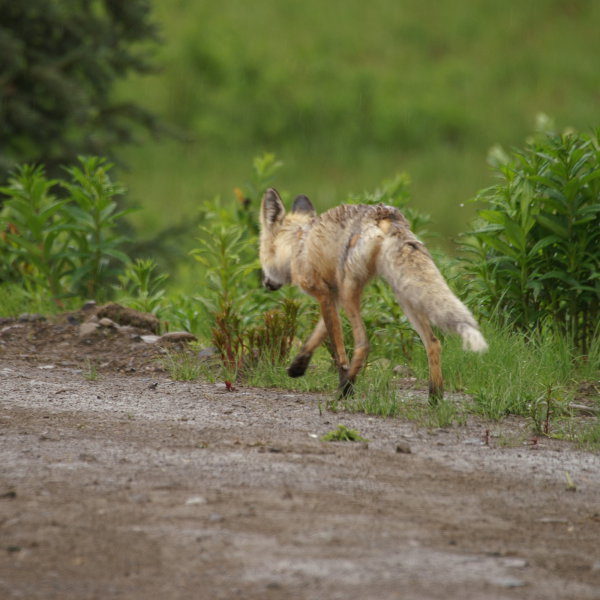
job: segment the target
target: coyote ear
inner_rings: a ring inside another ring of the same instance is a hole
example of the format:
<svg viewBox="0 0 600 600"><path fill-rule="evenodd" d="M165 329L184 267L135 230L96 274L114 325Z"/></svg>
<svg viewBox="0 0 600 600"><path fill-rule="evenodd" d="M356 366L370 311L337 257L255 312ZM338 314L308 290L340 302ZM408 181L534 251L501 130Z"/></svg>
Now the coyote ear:
<svg viewBox="0 0 600 600"><path fill-rule="evenodd" d="M316 212L309 198L304 195L298 195L295 200L292 207L292 212L297 213L304 213L313 214Z"/></svg>
<svg viewBox="0 0 600 600"><path fill-rule="evenodd" d="M275 189L269 188L265 193L262 200L261 213L262 218L265 224L269 225L273 225L274 223L282 221L285 215L285 209L278 193Z"/></svg>

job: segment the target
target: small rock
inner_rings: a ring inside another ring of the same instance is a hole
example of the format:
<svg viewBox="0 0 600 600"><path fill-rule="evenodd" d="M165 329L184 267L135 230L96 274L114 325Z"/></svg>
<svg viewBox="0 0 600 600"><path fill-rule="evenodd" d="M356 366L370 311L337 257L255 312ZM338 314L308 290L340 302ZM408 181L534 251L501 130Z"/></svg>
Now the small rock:
<svg viewBox="0 0 600 600"><path fill-rule="evenodd" d="M154 335L142 335L140 337L142 341L149 344L153 344L157 342L160 338L160 336Z"/></svg>
<svg viewBox="0 0 600 600"><path fill-rule="evenodd" d="M83 323L79 327L79 335L78 333L80 339L84 339L89 338L97 334L98 330L101 326L97 323L88 321Z"/></svg>
<svg viewBox="0 0 600 600"><path fill-rule="evenodd" d="M379 358L373 361L372 361L370 367L375 366L385 370L389 369L391 362L389 359L385 358Z"/></svg>
<svg viewBox="0 0 600 600"><path fill-rule="evenodd" d="M215 523L224 521L224 516L219 513L211 513L208 518L209 521Z"/></svg>
<svg viewBox="0 0 600 600"><path fill-rule="evenodd" d="M276 581L270 581L266 586L267 589L272 590L279 590L283 588L282 584Z"/></svg>
<svg viewBox="0 0 600 600"><path fill-rule="evenodd" d="M537 519L537 522L543 523L560 524L568 524L569 522L566 518L554 517L543 517L539 519Z"/></svg>
<svg viewBox="0 0 600 600"><path fill-rule="evenodd" d="M17 320L20 322L30 322L43 321L47 319L42 315L36 313L32 314L28 313L24 313L19 316Z"/></svg>
<svg viewBox="0 0 600 600"><path fill-rule="evenodd" d="M528 566L528 562L526 559L518 558L506 558L502 560L502 564L504 567L521 569Z"/></svg>
<svg viewBox="0 0 600 600"><path fill-rule="evenodd" d="M182 331L180 332L169 332L162 335L159 339L159 343L165 342L168 343L173 343L186 342L197 341L197 337L189 332Z"/></svg>
<svg viewBox="0 0 600 600"><path fill-rule="evenodd" d="M503 588L510 589L527 586L526 582L520 579L511 577L497 577L499 578L492 579L491 583Z"/></svg>
<svg viewBox="0 0 600 600"><path fill-rule="evenodd" d="M92 454L86 453L81 453L78 458L83 462L91 463L95 463L99 461L98 460L96 456Z"/></svg>
<svg viewBox="0 0 600 600"><path fill-rule="evenodd" d="M468 438L463 441L463 444L468 445L475 445L480 446L484 445L484 441L480 438Z"/></svg>
<svg viewBox="0 0 600 600"><path fill-rule="evenodd" d="M92 300L88 300L82 307L81 310L84 311L89 311L95 308L96 308L97 304L96 301Z"/></svg>
<svg viewBox="0 0 600 600"><path fill-rule="evenodd" d="M123 335L130 335L136 337L140 337L141 333L143 333L143 330L141 330L135 327L129 325L125 325L123 326L118 326L119 333Z"/></svg>
<svg viewBox="0 0 600 600"><path fill-rule="evenodd" d="M129 497L129 498L131 502L138 504L143 504L150 503L151 499L149 495L147 494L134 494Z"/></svg>
<svg viewBox="0 0 600 600"><path fill-rule="evenodd" d="M5 327L4 327L0 330L0 334L9 337L17 330L24 328L24 325L20 324L12 324L14 325L9 325Z"/></svg>
<svg viewBox="0 0 600 600"><path fill-rule="evenodd" d="M207 501L205 497L201 496L195 496L188 498L185 503L185 505L191 506L192 505L202 505L207 503Z"/></svg>
<svg viewBox="0 0 600 600"><path fill-rule="evenodd" d="M200 351L197 355L198 360L203 361L209 360L210 359L217 354L217 349L213 347L207 347Z"/></svg>
<svg viewBox="0 0 600 600"><path fill-rule="evenodd" d="M137 311L127 307L122 306L116 303L111 303L99 308L96 313L99 319L108 318L121 325L129 325L147 330L153 333L158 333L160 324L159 320L154 314Z"/></svg>
<svg viewBox="0 0 600 600"><path fill-rule="evenodd" d="M111 319L104 317L99 320L99 324L101 327L110 328L117 328L117 324Z"/></svg>
<svg viewBox="0 0 600 600"><path fill-rule="evenodd" d="M412 453L412 451L408 443L404 442L398 442L396 446L396 453L403 453L408 454Z"/></svg>
<svg viewBox="0 0 600 600"><path fill-rule="evenodd" d="M406 365L396 365L393 369L393 373L401 377L406 378L411 376L412 372L410 368Z"/></svg>

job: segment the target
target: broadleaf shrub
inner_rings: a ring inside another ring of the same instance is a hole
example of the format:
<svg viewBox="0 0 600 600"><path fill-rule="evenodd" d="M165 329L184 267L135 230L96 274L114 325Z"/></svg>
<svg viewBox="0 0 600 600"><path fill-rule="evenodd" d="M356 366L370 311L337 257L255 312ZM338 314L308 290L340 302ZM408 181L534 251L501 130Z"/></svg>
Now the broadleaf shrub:
<svg viewBox="0 0 600 600"><path fill-rule="evenodd" d="M126 239L117 232L118 222L128 211L120 211L115 199L125 191L119 184L112 182L109 173L112 165L100 158L81 158L78 165L66 169L70 179L47 179L43 167L24 165L17 169L5 187L0 188L0 193L8 197L0 208L0 229L3 233L0 239L0 277L2 281L20 282L32 296L43 290L57 300L70 296L94 298L98 296L106 297L111 291L110 284L129 258L121 249Z"/></svg>
<svg viewBox="0 0 600 600"><path fill-rule="evenodd" d="M590 134L565 133L559 134L546 132L531 139L522 150L516 151L497 167L500 182L478 194L476 199L486 206L478 212L479 220L476 228L463 238L464 247L467 251L466 266L472 276L470 286L480 306L486 306L525 331L539 330L547 322L571 337L581 352L586 352L596 332L600 318L600 151L597 132Z"/></svg>

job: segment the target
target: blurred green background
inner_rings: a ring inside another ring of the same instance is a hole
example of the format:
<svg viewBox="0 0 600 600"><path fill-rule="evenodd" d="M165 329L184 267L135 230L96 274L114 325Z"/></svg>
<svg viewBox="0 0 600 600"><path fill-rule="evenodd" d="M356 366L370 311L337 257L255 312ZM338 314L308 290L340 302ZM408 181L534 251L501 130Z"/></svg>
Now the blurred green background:
<svg viewBox="0 0 600 600"><path fill-rule="evenodd" d="M411 177L414 208L433 215L432 230L448 240L464 228L474 209L467 201L493 181L485 157L494 143L509 148L520 144L533 131L538 113L550 115L559 129L569 127L584 130L597 126L600 103L600 3L596 0L438 0L430 3L419 0L303 0L154 0L154 15L162 30L163 44L156 53L157 74L129 79L120 85L119 93L151 109L180 132L185 141L161 137L123 151L129 170L120 176L129 188L132 200L144 208L131 218L148 239L165 227L194 219L200 203L217 195L225 202L235 202L234 187L243 186L251 174L252 157L265 151L274 152L285 165L276 178L275 186L288 194L306 193L321 210L345 200L350 193L376 188L381 181L405 170Z"/></svg>

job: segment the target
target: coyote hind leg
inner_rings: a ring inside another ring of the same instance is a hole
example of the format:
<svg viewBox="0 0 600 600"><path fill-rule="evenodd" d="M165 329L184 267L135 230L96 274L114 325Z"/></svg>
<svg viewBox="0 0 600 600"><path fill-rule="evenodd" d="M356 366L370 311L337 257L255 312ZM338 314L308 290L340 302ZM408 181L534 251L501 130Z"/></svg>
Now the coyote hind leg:
<svg viewBox="0 0 600 600"><path fill-rule="evenodd" d="M419 335L425 347L428 359L429 375L429 399L432 404L436 404L439 400L443 399L444 392L443 387L443 380L441 368L441 344L438 339L434 334L430 324L425 314L418 312L406 307L405 305L401 305L403 310L411 323Z"/></svg>

